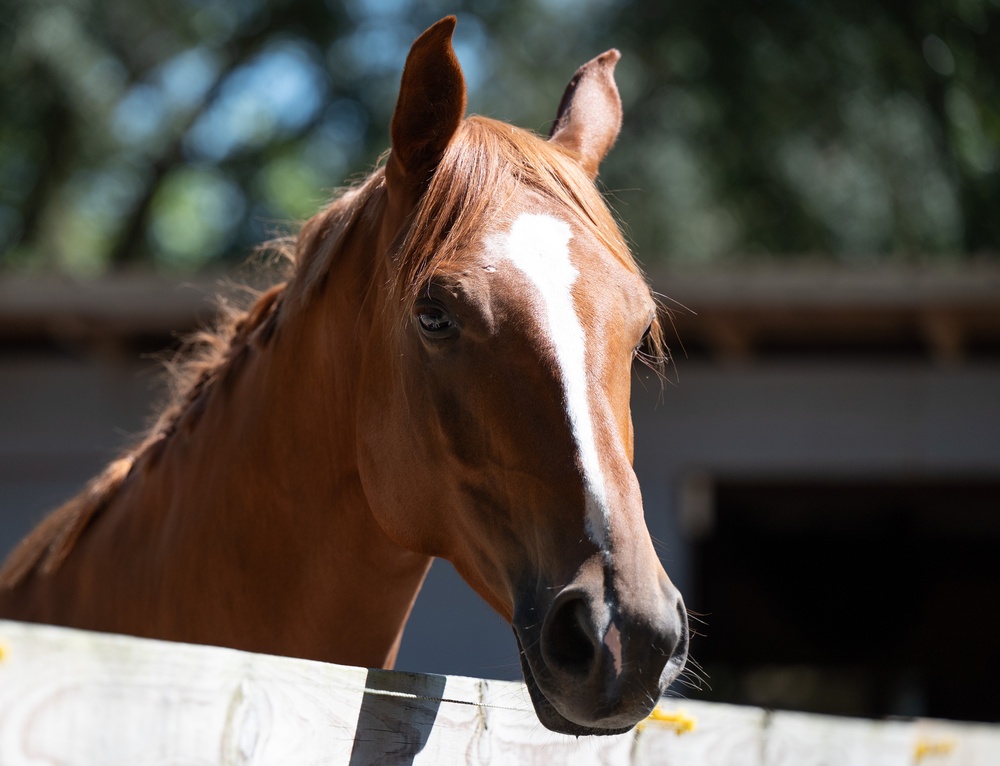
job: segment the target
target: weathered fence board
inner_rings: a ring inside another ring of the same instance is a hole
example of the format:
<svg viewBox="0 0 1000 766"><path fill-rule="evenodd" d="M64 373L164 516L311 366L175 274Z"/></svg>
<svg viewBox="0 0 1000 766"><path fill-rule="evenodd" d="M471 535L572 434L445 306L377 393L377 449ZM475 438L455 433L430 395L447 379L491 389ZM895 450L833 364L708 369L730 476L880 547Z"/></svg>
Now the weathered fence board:
<svg viewBox="0 0 1000 766"><path fill-rule="evenodd" d="M1000 762L1000 727L925 720L880 722L765 711L761 709L664 700L665 720L645 722L635 733L616 737L575 739L550 733L538 724L523 686L517 683L375 671L235 651L0 621L0 766L31 764L143 765L262 764L516 764L638 766L896 766L997 766ZM669 713L684 709L681 722L694 719L695 730L679 736Z"/></svg>

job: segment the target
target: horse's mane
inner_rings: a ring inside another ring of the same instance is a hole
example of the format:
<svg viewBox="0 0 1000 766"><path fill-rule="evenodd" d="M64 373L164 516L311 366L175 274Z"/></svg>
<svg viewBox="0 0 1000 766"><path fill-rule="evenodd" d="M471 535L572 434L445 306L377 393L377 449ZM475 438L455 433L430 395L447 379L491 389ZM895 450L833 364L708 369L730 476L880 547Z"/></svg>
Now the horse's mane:
<svg viewBox="0 0 1000 766"><path fill-rule="evenodd" d="M213 325L186 338L178 352L165 363L167 381L171 393L157 415L152 427L135 443L87 484L85 489L51 513L13 550L0 569L0 588L12 588L35 569L46 575L58 569L88 526L114 498L142 456L153 463L182 421L194 424L212 386L237 374L252 345L265 346L271 341L280 320L280 308L291 288L314 287L323 277L314 271L325 250L334 251L382 183L380 169L359 185L345 189L323 212L306 222L297 237L279 238L261 249L292 265L289 278L260 293L243 287L240 292L253 297L249 309L240 309L237 302L218 296L218 314Z"/></svg>
<svg viewBox="0 0 1000 766"><path fill-rule="evenodd" d="M291 276L258 295L247 311L222 303L215 327L197 333L186 342L181 357L167 364L172 395L145 436L121 457L113 462L80 493L48 516L13 552L0 570L0 588L14 586L36 568L46 574L58 568L90 523L111 502L141 458L153 464L178 426L196 422L210 389L238 374L252 346L265 347L277 332L285 306L312 300L326 282L335 260L359 225L373 224L385 208L385 168L378 167L361 183L343 190L329 206L305 223L297 236L270 243L270 249L291 263ZM395 253L394 280L390 286L395 298L405 305L415 300L434 272L480 242L483 232L501 223L509 200L528 189L556 203L596 236L629 271L640 273L614 218L593 183L570 152L529 132L498 121L474 116L464 121L441 159ZM648 340L653 358L662 358L663 342L659 323L655 321Z"/></svg>

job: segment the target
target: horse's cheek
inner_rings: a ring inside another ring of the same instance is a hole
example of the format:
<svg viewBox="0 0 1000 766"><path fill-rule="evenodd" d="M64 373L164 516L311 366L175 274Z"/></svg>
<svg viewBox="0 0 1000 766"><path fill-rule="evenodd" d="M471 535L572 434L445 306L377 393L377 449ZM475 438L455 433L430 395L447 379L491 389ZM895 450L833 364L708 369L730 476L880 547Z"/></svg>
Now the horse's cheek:
<svg viewBox="0 0 1000 766"><path fill-rule="evenodd" d="M441 452L433 418L420 385L414 385L406 370L401 370L406 394L391 391L386 375L373 375L364 382L364 400L358 408L358 466L366 498L373 514L387 535L404 548L429 555L438 555L447 543L444 531L435 519L436 507L445 502L439 481Z"/></svg>

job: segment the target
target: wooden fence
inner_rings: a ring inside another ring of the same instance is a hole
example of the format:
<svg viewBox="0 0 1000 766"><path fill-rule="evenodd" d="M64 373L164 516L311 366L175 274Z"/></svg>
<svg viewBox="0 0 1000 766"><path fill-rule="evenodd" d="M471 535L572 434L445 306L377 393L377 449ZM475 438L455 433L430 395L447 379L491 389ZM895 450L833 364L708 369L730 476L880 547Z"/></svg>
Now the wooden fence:
<svg viewBox="0 0 1000 766"><path fill-rule="evenodd" d="M514 764L638 766L657 764L685 766L1000 766L1000 727L929 720L883 722L766 711L756 708L668 700L632 734L613 737L580 739L551 734L538 724L523 686L517 683L360 669L210 647L178 644L0 621L0 766L39 764L114 766L229 764L436 764Z"/></svg>

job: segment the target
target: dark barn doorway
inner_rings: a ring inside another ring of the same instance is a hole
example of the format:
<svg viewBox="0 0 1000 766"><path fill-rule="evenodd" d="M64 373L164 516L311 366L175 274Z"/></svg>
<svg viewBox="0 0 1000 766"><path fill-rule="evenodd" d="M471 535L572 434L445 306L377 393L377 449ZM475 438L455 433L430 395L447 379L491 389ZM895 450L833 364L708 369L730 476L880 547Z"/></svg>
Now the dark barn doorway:
<svg viewBox="0 0 1000 766"><path fill-rule="evenodd" d="M1000 480L919 480L897 481L756 481L720 480L713 482L711 522L693 546L696 590L688 604L706 615L691 649L709 676L710 688L691 696L785 709L871 717L922 716L981 721L1000 721Z"/></svg>

